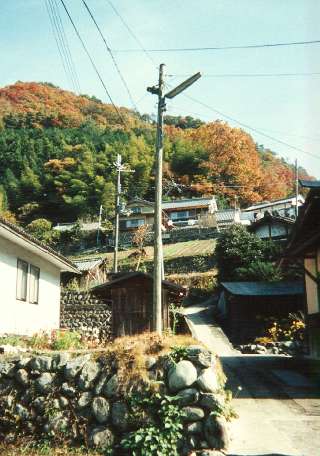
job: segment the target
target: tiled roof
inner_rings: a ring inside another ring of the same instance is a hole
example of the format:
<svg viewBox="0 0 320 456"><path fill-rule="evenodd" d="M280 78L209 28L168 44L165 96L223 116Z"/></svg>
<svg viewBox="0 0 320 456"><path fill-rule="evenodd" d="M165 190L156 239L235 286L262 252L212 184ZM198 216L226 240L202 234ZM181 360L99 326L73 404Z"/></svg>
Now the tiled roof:
<svg viewBox="0 0 320 456"><path fill-rule="evenodd" d="M302 282L221 282L222 287L232 294L240 296L276 296L299 295L304 295L304 287Z"/></svg>
<svg viewBox="0 0 320 456"><path fill-rule="evenodd" d="M70 260L36 238L18 226L9 222L5 219L0 216L0 225L6 229L12 232L17 236L23 238L27 242L38 247L57 259L64 263L70 268L74 270L74 272L78 272L77 268L74 263L70 261Z"/></svg>

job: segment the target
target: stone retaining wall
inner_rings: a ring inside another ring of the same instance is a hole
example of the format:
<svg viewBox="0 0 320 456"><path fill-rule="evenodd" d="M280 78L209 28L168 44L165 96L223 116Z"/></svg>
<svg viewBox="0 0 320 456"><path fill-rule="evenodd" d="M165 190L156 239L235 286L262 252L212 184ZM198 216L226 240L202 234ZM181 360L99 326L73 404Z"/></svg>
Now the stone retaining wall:
<svg viewBox="0 0 320 456"><path fill-rule="evenodd" d="M106 303L91 295L90 292L62 291L61 296L61 304L60 327L62 328L75 330L87 337L101 341L110 339L112 335L112 314L111 303Z"/></svg>
<svg viewBox="0 0 320 456"><path fill-rule="evenodd" d="M31 436L36 439L68 442L68 446L81 445L109 450L110 455L131 455L133 451L124 449L123 438L131 435L140 429L150 426L165 430L159 411L163 400L172 399L184 413L182 420L183 426L180 439L177 444L178 454L183 456L192 454L207 455L212 449L219 450L226 448L228 443L227 426L223 411L226 405L226 396L223 384L219 378L217 360L209 351L198 346L191 346L182 351L183 359L175 363L171 356L153 357L145 358L148 380L144 379L143 388L140 393L146 391L148 383L156 382L161 384L159 406L139 411L136 403L132 403L132 396L137 390L131 390L129 396L123 389L123 371L122 377L116 360L105 354L98 356L91 353L73 357L66 352L42 355L23 354L11 360L0 360L0 441L19 444L19 438L23 436ZM150 407L149 401L140 407ZM169 456L167 452L160 453Z"/></svg>

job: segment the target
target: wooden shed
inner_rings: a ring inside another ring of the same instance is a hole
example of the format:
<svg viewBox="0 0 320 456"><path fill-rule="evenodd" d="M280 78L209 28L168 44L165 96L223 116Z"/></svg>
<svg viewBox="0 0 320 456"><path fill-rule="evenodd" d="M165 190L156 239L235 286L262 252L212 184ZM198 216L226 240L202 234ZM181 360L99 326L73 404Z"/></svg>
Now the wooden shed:
<svg viewBox="0 0 320 456"><path fill-rule="evenodd" d="M138 334L147 331L152 331L153 311L153 276L149 274L141 272L130 272L126 273L114 274L111 281L93 288L91 292L101 298L111 300L112 302L112 322L113 334L115 337L120 336ZM186 289L172 282L162 280L162 307L163 329L170 327L169 314L169 303L181 303L186 293Z"/></svg>
<svg viewBox="0 0 320 456"><path fill-rule="evenodd" d="M291 313L299 311L304 311L304 287L302 282L286 282L225 282L221 283L222 289L218 304L219 311L223 318L225 328L229 335L235 343L245 343L249 342L258 335L260 330L263 319L268 317L285 318Z"/></svg>

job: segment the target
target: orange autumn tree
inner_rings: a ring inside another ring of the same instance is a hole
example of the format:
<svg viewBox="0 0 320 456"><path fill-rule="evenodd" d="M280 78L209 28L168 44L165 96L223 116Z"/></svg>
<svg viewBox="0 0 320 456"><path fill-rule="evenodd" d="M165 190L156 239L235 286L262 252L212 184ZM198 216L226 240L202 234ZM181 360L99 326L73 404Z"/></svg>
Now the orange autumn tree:
<svg viewBox="0 0 320 456"><path fill-rule="evenodd" d="M250 135L238 128L233 128L221 121L216 121L202 126L194 130L190 130L186 133L191 141L195 144L200 144L206 149L208 156L207 160L203 160L202 165L206 171L206 181L212 185L212 193L219 195L224 195L230 198L237 195L241 203L250 203L262 200L259 189L263 175L261 165L261 160L253 140Z"/></svg>

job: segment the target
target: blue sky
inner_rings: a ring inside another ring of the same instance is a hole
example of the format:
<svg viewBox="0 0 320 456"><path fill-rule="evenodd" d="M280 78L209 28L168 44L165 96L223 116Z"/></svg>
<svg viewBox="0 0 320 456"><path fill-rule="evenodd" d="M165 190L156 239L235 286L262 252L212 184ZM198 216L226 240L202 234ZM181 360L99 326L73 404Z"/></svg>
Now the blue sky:
<svg viewBox="0 0 320 456"><path fill-rule="evenodd" d="M257 141L293 162L295 158L313 175L320 177L320 133L319 129L320 109L319 75L282 77L204 77L209 74L290 73L320 73L320 44L313 45L256 49L174 53L151 53L153 64L144 53L115 53L118 64L131 90L140 112L155 113L156 98L146 92L146 87L157 81L157 65L166 63L167 82L173 85L200 70L205 75L187 91L189 95L217 110L278 139L318 156L317 159L248 130ZM320 0L117 0L113 0L114 5L146 48L165 48L223 46L314 40L320 39ZM1 60L0 87L18 81L49 81L63 88L71 88L65 75L51 28L44 0L13 0L0 2L0 30ZM65 0L70 12L89 48L116 104L131 107L130 101L103 43L80 0ZM136 49L138 45L125 28L106 0L86 0L112 49ZM63 10L60 8L66 32L80 82L81 92L96 96L107 103L107 97ZM191 115L209 121L224 117L181 95L167 103L169 115Z"/></svg>

